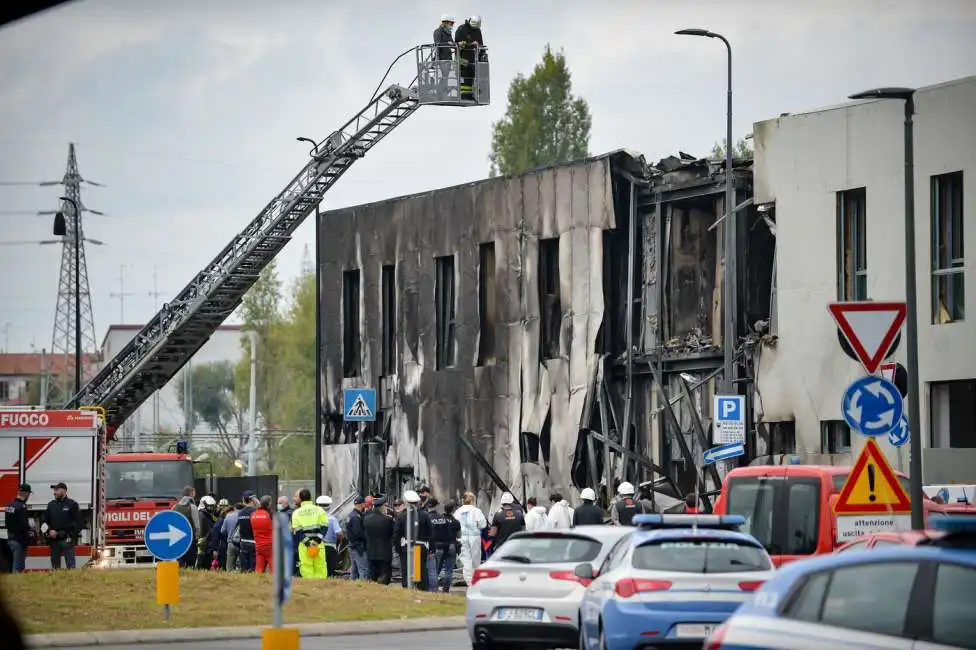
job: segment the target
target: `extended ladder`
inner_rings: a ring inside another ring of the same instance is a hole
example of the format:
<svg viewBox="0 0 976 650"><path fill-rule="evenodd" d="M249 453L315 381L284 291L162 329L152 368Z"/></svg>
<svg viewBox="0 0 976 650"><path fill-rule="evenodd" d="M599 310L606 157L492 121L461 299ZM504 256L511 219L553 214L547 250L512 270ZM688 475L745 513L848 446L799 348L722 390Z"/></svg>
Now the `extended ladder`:
<svg viewBox="0 0 976 650"><path fill-rule="evenodd" d="M436 60L434 45L420 45L400 55L416 52L417 78L410 88L394 84L370 101L354 118L320 142L311 152L311 161L171 302L166 304L149 322L68 404L68 408L97 405L104 409L109 435L158 389L164 387L236 309L268 263L281 251L304 220L323 199L324 195L353 164L423 104L466 106L488 105L488 62L478 63L479 86L474 96L462 97L459 93L461 52L455 52L448 63Z"/></svg>

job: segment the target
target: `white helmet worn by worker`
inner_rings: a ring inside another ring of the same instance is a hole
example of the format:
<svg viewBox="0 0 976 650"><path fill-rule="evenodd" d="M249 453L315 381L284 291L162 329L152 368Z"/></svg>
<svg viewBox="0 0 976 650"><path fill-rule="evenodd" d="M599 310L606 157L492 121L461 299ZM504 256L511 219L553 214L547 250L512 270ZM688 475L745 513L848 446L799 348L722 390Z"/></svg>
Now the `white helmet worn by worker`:
<svg viewBox="0 0 976 650"><path fill-rule="evenodd" d="M403 495L403 498L406 503L417 504L421 502L421 498L417 492L413 490L406 490Z"/></svg>
<svg viewBox="0 0 976 650"><path fill-rule="evenodd" d="M580 498L585 501L596 501L596 495L593 489L587 487L582 490L580 494Z"/></svg>
<svg viewBox="0 0 976 650"><path fill-rule="evenodd" d="M444 23L446 22L451 23L455 23L455 18L453 15L449 14L443 14L441 18L441 22Z"/></svg>
<svg viewBox="0 0 976 650"><path fill-rule="evenodd" d="M320 506L327 507L332 505L332 500L330 496L325 495L321 495L315 499L315 503Z"/></svg>
<svg viewBox="0 0 976 650"><path fill-rule="evenodd" d="M619 495L624 496L629 496L633 495L635 491L633 485L629 482L622 482L619 486L617 491Z"/></svg>
<svg viewBox="0 0 976 650"><path fill-rule="evenodd" d="M480 28L481 22L481 16L475 15L468 18L468 23L474 28Z"/></svg>
<svg viewBox="0 0 976 650"><path fill-rule="evenodd" d="M199 500L199 505L205 507L216 506L216 500L212 496L206 495Z"/></svg>
<svg viewBox="0 0 976 650"><path fill-rule="evenodd" d="M504 492L501 496L500 501L500 505L510 505L514 503L514 498L512 494L508 492Z"/></svg>

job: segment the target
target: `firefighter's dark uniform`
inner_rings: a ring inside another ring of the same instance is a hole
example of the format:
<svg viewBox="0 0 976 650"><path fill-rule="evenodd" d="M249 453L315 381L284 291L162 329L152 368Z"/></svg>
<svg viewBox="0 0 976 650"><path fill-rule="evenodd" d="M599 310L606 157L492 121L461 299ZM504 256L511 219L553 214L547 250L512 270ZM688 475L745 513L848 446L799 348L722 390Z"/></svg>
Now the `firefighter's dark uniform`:
<svg viewBox="0 0 976 650"><path fill-rule="evenodd" d="M605 514L604 510L591 501L584 501L581 505L574 510L573 517L573 526L592 525L600 525L604 523L605 518Z"/></svg>
<svg viewBox="0 0 976 650"><path fill-rule="evenodd" d="M644 513L644 505L634 499L633 495L623 495L615 503L614 508L616 512L618 525L629 526L634 525L632 522L634 516L638 514Z"/></svg>
<svg viewBox="0 0 976 650"><path fill-rule="evenodd" d="M431 553L432 530L430 516L422 507L416 507L411 515L413 531L411 537L415 544L421 547L420 576L410 575L419 590L428 590L429 584L427 556ZM411 559L408 555L406 543L407 531L407 512L406 508L396 516L393 540L400 542L400 559L401 583L403 587L407 587L407 564Z"/></svg>
<svg viewBox="0 0 976 650"><path fill-rule="evenodd" d="M492 545L492 552L496 550L513 534L525 529L524 513L521 509L513 504L511 505L507 504L501 506L500 510L495 514L490 525L495 529L495 534Z"/></svg>
<svg viewBox="0 0 976 650"><path fill-rule="evenodd" d="M455 31L454 40L459 46L460 86L461 99L473 99L474 83L476 67L475 63L480 55L480 48L485 47L481 29L470 25L468 20Z"/></svg>

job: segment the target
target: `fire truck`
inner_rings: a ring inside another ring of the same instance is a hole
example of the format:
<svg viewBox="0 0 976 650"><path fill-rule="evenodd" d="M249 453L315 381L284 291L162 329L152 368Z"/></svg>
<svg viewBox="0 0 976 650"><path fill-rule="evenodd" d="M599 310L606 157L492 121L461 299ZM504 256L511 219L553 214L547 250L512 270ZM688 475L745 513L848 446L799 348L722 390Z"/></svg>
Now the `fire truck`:
<svg viewBox="0 0 976 650"><path fill-rule="evenodd" d="M26 555L26 569L34 571L50 569L49 551L40 534L43 513L52 497L50 486L63 481L68 486L68 496L78 503L84 524L76 545L76 566L81 567L94 561L105 544L104 530L105 506L105 452L107 439L103 416L95 410L46 410L4 409L0 412L0 503L4 506L15 498L21 483L30 483L34 491L27 502L33 533ZM11 560L6 543L6 530L4 526L1 530L3 564ZM0 518L6 517L0 509Z"/></svg>
<svg viewBox="0 0 976 650"><path fill-rule="evenodd" d="M156 512L172 508L180 498L185 487L194 485L194 468L192 460L185 449L178 449L175 453L141 452L110 454L106 460L107 479L106 484L106 544L100 554L100 565L107 567L129 566L153 563L153 558L144 544L143 535L144 527Z"/></svg>

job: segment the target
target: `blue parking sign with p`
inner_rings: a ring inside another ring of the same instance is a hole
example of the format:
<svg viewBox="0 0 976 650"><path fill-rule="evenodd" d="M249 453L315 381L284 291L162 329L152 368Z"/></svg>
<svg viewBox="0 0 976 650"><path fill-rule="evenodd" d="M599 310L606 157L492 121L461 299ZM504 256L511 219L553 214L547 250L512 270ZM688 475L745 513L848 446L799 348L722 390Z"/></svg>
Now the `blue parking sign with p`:
<svg viewBox="0 0 976 650"><path fill-rule="evenodd" d="M713 403L713 442L720 445L740 443L744 442L746 429L745 416L745 397L740 395L715 395Z"/></svg>
<svg viewBox="0 0 976 650"><path fill-rule="evenodd" d="M717 415L718 419L725 421L736 421L742 419L741 410L741 406L743 399L741 396L736 396L732 397L718 397L719 411Z"/></svg>

